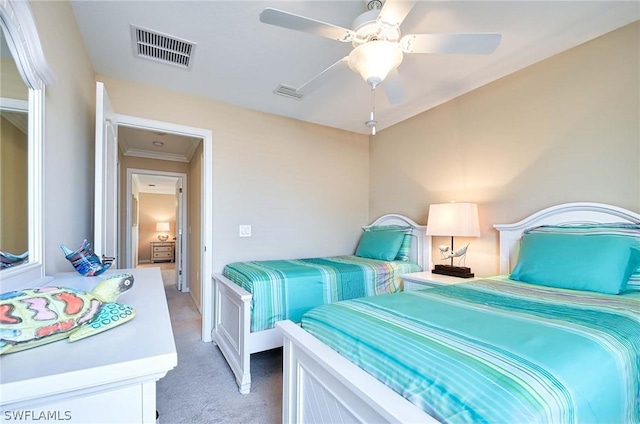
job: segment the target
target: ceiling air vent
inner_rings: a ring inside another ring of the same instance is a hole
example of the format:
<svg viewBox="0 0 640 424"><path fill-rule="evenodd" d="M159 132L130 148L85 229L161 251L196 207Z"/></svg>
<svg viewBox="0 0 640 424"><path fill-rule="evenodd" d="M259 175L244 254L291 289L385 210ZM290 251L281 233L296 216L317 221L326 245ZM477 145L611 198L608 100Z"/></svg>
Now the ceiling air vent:
<svg viewBox="0 0 640 424"><path fill-rule="evenodd" d="M149 59L180 67L184 69L190 69L194 52L196 45L195 43L157 32L131 25L132 41L135 56Z"/></svg>
<svg viewBox="0 0 640 424"><path fill-rule="evenodd" d="M281 84L274 90L274 93L282 96L298 100L303 99L301 98L305 95L303 94L298 92L295 88Z"/></svg>

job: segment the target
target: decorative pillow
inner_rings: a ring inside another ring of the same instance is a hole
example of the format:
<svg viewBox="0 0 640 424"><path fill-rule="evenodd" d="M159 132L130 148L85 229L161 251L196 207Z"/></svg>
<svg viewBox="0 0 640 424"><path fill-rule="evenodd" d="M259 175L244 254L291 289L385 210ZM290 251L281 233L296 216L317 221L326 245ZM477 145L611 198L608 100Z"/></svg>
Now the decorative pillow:
<svg viewBox="0 0 640 424"><path fill-rule="evenodd" d="M395 260L404 261L410 261L410 253L412 241L412 237L411 230L405 232L402 243L396 256Z"/></svg>
<svg viewBox="0 0 640 424"><path fill-rule="evenodd" d="M395 259L401 246L405 234L404 230L395 230L389 229L382 231L375 230L364 231L362 235L358 246L355 255L361 257L390 261Z"/></svg>
<svg viewBox="0 0 640 424"><path fill-rule="evenodd" d="M640 224L628 223L585 223L583 224L547 225L535 227L525 231L525 234L540 233L558 233L588 235L614 235L634 238L640 241ZM640 267L638 267L631 275L627 283L626 290L633 291L640 291Z"/></svg>
<svg viewBox="0 0 640 424"><path fill-rule="evenodd" d="M518 262L510 277L514 280L546 286L570 289L593 291L602 293L617 294L624 290L630 275L640 264L640 243L635 238L606 235L595 235L588 237L574 234L552 233L533 233L523 235Z"/></svg>
<svg viewBox="0 0 640 424"><path fill-rule="evenodd" d="M404 237L402 243L396 256L394 260L405 261L410 261L410 253L412 241L412 228L403 226L395 225L388 225L386 226L381 226L369 227L364 231L396 231L400 230L404 232Z"/></svg>

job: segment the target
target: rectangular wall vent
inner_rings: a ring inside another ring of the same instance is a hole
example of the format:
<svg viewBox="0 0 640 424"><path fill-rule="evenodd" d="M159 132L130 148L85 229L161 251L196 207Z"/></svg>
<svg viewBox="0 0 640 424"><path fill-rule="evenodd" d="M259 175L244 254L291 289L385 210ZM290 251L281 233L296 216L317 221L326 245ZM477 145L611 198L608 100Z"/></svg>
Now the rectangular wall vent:
<svg viewBox="0 0 640 424"><path fill-rule="evenodd" d="M143 28L131 25L131 30L134 55L140 57L165 63L180 67L186 69L190 69L196 44L192 42Z"/></svg>
<svg viewBox="0 0 640 424"><path fill-rule="evenodd" d="M286 97L294 99L299 100L303 98L304 94L298 92L295 88L281 84L274 90L274 94L277 94Z"/></svg>

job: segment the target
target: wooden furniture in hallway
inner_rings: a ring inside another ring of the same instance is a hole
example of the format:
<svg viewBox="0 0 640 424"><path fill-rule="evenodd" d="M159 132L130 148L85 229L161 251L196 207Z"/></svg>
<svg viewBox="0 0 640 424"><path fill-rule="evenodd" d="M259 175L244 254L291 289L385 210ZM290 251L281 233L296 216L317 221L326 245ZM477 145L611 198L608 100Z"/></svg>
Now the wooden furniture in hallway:
<svg viewBox="0 0 640 424"><path fill-rule="evenodd" d="M175 260L175 242L171 241L164 242L151 242L151 263L162 262L167 262L165 261L174 262Z"/></svg>

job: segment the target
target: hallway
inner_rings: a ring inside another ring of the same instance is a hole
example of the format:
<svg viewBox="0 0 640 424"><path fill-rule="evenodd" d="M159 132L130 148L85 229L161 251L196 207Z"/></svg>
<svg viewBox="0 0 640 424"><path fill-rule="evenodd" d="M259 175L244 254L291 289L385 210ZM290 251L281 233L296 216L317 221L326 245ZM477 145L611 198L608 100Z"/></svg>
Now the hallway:
<svg viewBox="0 0 640 424"><path fill-rule="evenodd" d="M252 355L252 393L245 395L240 394L233 375L217 346L212 343L203 343L201 339L201 328L202 318L189 294L179 292L173 283L175 268L172 263L144 264L142 267L159 267L162 273L178 357L178 366L157 382L157 406L162 424L192 423L276 423L281 421L282 401L282 349L277 349Z"/></svg>

